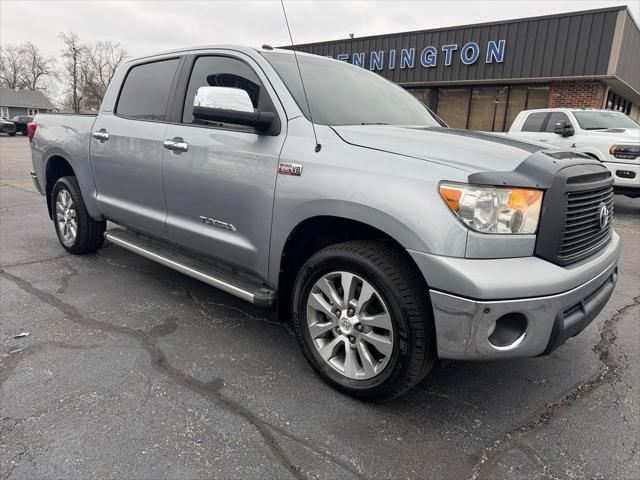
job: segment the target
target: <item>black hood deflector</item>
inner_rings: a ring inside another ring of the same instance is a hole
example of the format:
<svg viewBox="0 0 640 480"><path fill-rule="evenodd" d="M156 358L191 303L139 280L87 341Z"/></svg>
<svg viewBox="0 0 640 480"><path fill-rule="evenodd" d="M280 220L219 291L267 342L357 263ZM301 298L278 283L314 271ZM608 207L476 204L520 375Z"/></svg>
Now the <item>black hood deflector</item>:
<svg viewBox="0 0 640 480"><path fill-rule="evenodd" d="M517 187L547 189L551 187L557 172L565 168L576 165L601 165L601 163L584 154L570 151L560 151L546 150L533 153L519 164L517 168L511 171L498 172L494 171L473 173L467 177L470 184L492 185L496 186L500 185ZM602 165L603 170L607 169Z"/></svg>

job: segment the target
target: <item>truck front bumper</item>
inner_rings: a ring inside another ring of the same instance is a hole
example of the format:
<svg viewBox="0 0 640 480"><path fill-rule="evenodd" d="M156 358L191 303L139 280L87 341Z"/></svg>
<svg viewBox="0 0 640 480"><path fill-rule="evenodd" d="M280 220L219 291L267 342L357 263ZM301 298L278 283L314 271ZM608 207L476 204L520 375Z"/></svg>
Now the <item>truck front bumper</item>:
<svg viewBox="0 0 640 480"><path fill-rule="evenodd" d="M615 193L636 197L640 196L640 164L636 163L617 163L613 161L602 162L609 170L614 180L614 189Z"/></svg>
<svg viewBox="0 0 640 480"><path fill-rule="evenodd" d="M617 280L617 264L620 246L618 235L614 233L612 240L598 253L574 265L561 267L536 257L488 260L457 259L410 252L427 280L435 323L438 356L443 359L474 360L532 357L548 353L583 330L600 312L610 298Z"/></svg>

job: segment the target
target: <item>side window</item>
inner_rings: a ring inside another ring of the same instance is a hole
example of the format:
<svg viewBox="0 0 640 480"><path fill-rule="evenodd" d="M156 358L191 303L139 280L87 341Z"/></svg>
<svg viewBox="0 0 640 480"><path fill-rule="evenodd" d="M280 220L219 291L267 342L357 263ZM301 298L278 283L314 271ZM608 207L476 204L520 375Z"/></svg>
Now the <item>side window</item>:
<svg viewBox="0 0 640 480"><path fill-rule="evenodd" d="M129 71L122 87L116 108L116 114L136 119L161 121L165 120L166 109L174 76L180 59L171 59L135 66Z"/></svg>
<svg viewBox="0 0 640 480"><path fill-rule="evenodd" d="M554 133L555 124L561 122L565 122L566 124L571 125L570 119L568 117L565 113L557 112L553 112L549 118L545 131L549 133Z"/></svg>
<svg viewBox="0 0 640 480"><path fill-rule="evenodd" d="M545 112L540 112L538 113L533 113L528 116L523 125L522 130L524 132L540 132L547 116L549 114Z"/></svg>
<svg viewBox="0 0 640 480"><path fill-rule="evenodd" d="M248 64L238 59L222 56L203 56L197 58L194 64L185 96L182 118L182 123L196 123L192 113L194 99L198 89L203 86L216 86L242 89L248 93L254 109L264 111L274 111L268 96L264 91L264 87L256 74Z"/></svg>

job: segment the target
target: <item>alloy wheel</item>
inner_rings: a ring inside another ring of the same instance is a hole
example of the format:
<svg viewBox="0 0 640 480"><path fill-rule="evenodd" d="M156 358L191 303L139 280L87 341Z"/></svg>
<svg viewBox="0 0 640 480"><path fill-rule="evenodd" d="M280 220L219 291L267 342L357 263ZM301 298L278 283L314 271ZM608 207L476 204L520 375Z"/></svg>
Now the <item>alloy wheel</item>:
<svg viewBox="0 0 640 480"><path fill-rule="evenodd" d="M76 213L75 204L68 190L62 188L58 193L56 199L56 220L58 224L58 228L62 241L66 247L73 245L76 239L78 231L77 218Z"/></svg>
<svg viewBox="0 0 640 480"><path fill-rule="evenodd" d="M388 308L379 292L367 281L361 277L350 272L338 271L323 275L312 287L307 300L307 327L313 343L322 359L335 370L349 379L360 380L367 380L380 374L388 364L393 352L393 326Z"/></svg>

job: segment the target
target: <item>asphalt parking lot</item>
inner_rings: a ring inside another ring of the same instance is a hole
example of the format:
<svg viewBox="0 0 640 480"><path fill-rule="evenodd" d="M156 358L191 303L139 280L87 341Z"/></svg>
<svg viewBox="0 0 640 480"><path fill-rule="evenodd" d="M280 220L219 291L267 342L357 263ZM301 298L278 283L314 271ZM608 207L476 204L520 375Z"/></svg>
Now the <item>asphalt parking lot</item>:
<svg viewBox="0 0 640 480"><path fill-rule="evenodd" d="M366 404L341 395L323 383L307 365L288 326L280 322L274 312L261 310L208 286L112 245L83 257L67 255L58 242L43 199L33 188L29 175L31 161L26 137L0 137L0 478L40 478L373 478L377 479L430 478L463 479L470 478L637 478L640 471L640 200L617 196L615 227L624 241L618 285L606 308L584 332L548 357L497 363L448 363L439 365L419 387L398 400L383 404Z"/></svg>

